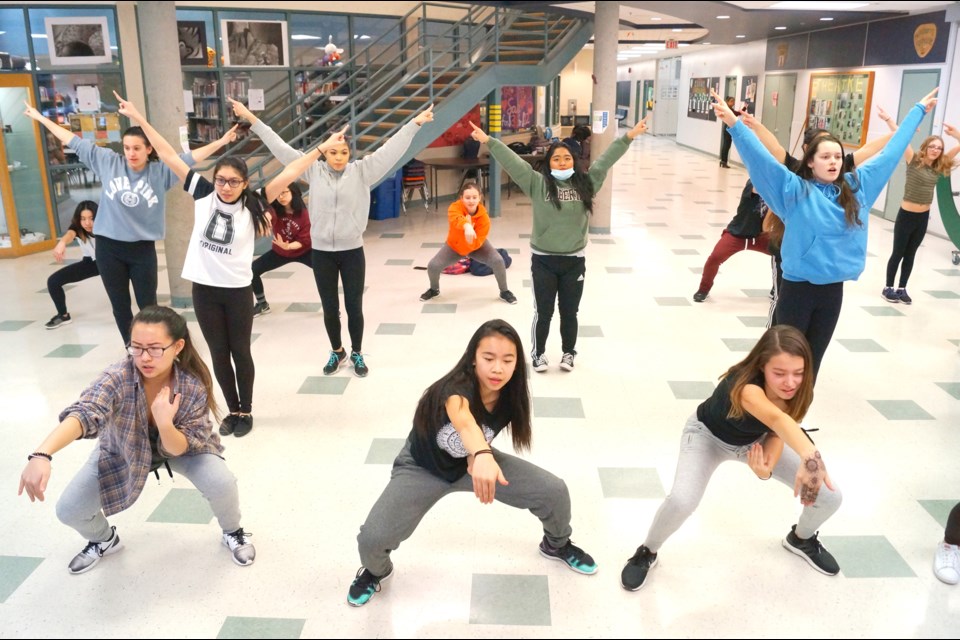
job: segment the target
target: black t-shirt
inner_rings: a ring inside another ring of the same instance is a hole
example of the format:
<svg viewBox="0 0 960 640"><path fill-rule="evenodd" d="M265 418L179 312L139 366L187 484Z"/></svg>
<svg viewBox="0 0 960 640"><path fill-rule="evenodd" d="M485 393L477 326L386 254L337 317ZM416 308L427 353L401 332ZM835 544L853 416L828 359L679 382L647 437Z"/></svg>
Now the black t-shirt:
<svg viewBox="0 0 960 640"><path fill-rule="evenodd" d="M762 221L767 210L760 196L753 192L752 182L748 180L741 195L736 215L726 227L727 232L739 238L754 238L762 235Z"/></svg>
<svg viewBox="0 0 960 640"><path fill-rule="evenodd" d="M738 446L749 445L771 430L756 418L745 411L743 417L739 419L733 419L728 417L732 404L730 398L733 376L728 375L721 380L711 397L704 401L697 409L697 417L711 432L715 436L727 444ZM764 385L763 375L759 374L751 383L755 384L762 389Z"/></svg>
<svg viewBox="0 0 960 640"><path fill-rule="evenodd" d="M458 480L467 473L467 451L464 447L459 434L453 426L445 412L440 424L432 425L428 437L421 436L414 426L409 436L411 454L416 463L431 473L450 482ZM443 397L447 399L454 395L462 396L468 400L475 415L480 414L479 425L483 431L488 444L511 422L500 402L492 413L487 411L473 389L468 386L457 386L451 385L443 390Z"/></svg>

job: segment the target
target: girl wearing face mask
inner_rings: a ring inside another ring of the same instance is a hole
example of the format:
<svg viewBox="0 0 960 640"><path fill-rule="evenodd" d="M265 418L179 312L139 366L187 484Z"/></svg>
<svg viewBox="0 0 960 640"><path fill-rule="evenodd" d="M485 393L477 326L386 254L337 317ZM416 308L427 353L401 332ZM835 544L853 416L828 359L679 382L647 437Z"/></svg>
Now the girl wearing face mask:
<svg viewBox="0 0 960 640"><path fill-rule="evenodd" d="M253 313L254 317L270 313L270 307L265 297L264 286L261 276L265 273L295 262L311 267L310 254L311 248L309 215L299 186L295 181L279 194L276 200L271 203L273 235L273 241L271 249L256 259L252 264L253 276L252 286L255 299Z"/></svg>
<svg viewBox="0 0 960 640"><path fill-rule="evenodd" d="M439 282L442 270L462 257L466 256L490 267L495 275L500 291L499 298L510 304L516 304L517 299L507 286L506 267L502 257L487 239L490 228L490 221L487 211L482 202L482 197L479 186L474 182L467 182L462 186L459 199L450 205L448 210L449 226L448 236L445 244L428 264L428 273L430 288L420 296L420 301L427 301L440 295Z"/></svg>
<svg viewBox="0 0 960 640"><path fill-rule="evenodd" d="M99 272L111 304L116 324L125 344L129 342L132 317L130 291L131 283L139 309L156 304L158 273L155 241L163 239L165 231L165 192L178 182L176 175L160 162L142 129L136 126L128 128L122 135L123 153L118 153L78 137L68 129L51 121L27 103L25 115L39 122L63 144L76 153L79 160L97 175L103 185L94 230L97 237L96 258ZM179 157L189 165L203 161L230 141L233 135L232 130L218 140Z"/></svg>
<svg viewBox="0 0 960 640"><path fill-rule="evenodd" d="M53 252L55 260L59 263L63 261L66 248L74 239L78 240L83 257L80 262L65 266L57 271L48 278L47 288L58 313L44 326L48 329L55 329L73 321L67 310L64 286L71 283L76 283L99 275L96 259L95 248L94 223L98 206L94 201L83 201L78 204L67 231L57 244Z"/></svg>
<svg viewBox="0 0 960 640"><path fill-rule="evenodd" d="M491 154L532 202L533 214L533 228L530 242L532 254L532 282L536 308L533 324L534 342L531 353L533 371L541 373L547 371L546 343L555 306L559 308L562 346L561 370L573 371L578 329L577 314L583 291L585 272L585 250L594 195L601 187L609 170L626 152L632 140L647 130L645 118L610 146L586 171L575 159L574 152L563 142L555 142L548 148L542 170L538 172L500 141L491 137L471 122L473 139L487 144Z"/></svg>
<svg viewBox="0 0 960 640"><path fill-rule="evenodd" d="M929 219L929 213L938 179L942 176L948 176L954 164L954 159L960 149L960 145L956 145L949 151L944 151L944 139L939 136L929 136L921 144L917 153L908 147L904 154L906 165L906 180L902 202L895 222L892 252L887 265L886 284L881 293L886 302L912 304L912 300L905 289L911 274L916 254L925 235ZM945 123L943 127L945 133L960 141L960 131ZM898 127L892 117L881 111L881 117L894 132ZM894 282L899 267L900 273L898 287L894 290Z"/></svg>
<svg viewBox="0 0 960 640"><path fill-rule="evenodd" d="M250 189L245 161L235 157L222 157L215 166L213 182L194 172L182 161L173 148L143 117L132 103L120 98L120 112L142 127L161 159L184 184L184 188L195 199L194 226L183 267L182 278L193 282L192 297L197 320L210 350L214 373L230 412L220 425L220 434L241 437L249 433L253 426L252 408L254 364L250 349L253 317L250 301L252 294L252 264L255 236L269 233L271 225L264 202L274 201L323 151L343 143L343 130L290 165L256 193Z"/></svg>
<svg viewBox="0 0 960 640"><path fill-rule="evenodd" d="M364 327L362 299L365 282L365 260L362 235L367 226L370 204L370 191L399 161L411 144L421 125L433 120L432 105L412 119L375 152L355 161L350 161L351 151L345 140L324 152L325 161L312 164L307 171L312 250L311 261L322 305L325 328L331 345L331 352L323 371L324 375L334 375L348 356L342 344L338 280L342 283L351 347L349 358L357 377L365 377L369 370L361 351ZM260 137L274 156L286 166L304 154L290 146L239 102L230 100L235 116L251 123L251 130Z"/></svg>
<svg viewBox="0 0 960 640"><path fill-rule="evenodd" d="M804 333L812 349L814 381L839 318L843 294L843 281L857 279L865 267L867 232L870 208L887 182L908 145L912 134L924 116L936 104L935 89L913 107L883 150L851 172L843 172L844 153L841 143L831 135L818 137L809 144L802 159L799 175L791 172L767 151L752 131L740 121L714 91L714 112L727 125L752 182L762 198L784 223L785 229L781 248L783 280L776 311L777 323L794 326Z"/></svg>

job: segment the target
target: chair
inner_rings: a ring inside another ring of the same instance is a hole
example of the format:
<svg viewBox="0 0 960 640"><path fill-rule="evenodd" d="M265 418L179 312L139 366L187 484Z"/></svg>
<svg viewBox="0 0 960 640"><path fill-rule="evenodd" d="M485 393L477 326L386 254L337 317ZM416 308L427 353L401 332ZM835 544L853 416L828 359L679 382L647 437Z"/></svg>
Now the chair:
<svg viewBox="0 0 960 640"><path fill-rule="evenodd" d="M465 183L471 180L476 181L482 190L487 191L488 187L489 173L489 167L467 168L463 173L457 191L459 193ZM472 160L479 159L480 142L468 137L463 143L462 158Z"/></svg>
<svg viewBox="0 0 960 640"><path fill-rule="evenodd" d="M403 166L402 171L402 209L405 214L406 210L406 202L411 198L414 191L418 189L424 204L425 209L429 209L430 199L429 189L426 179L425 165L421 162L414 159Z"/></svg>

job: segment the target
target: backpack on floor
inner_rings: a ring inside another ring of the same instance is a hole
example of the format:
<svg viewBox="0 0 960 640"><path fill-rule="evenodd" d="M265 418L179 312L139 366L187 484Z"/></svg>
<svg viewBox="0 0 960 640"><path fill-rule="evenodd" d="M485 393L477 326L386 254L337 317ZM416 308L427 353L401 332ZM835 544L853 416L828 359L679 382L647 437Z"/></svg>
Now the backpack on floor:
<svg viewBox="0 0 960 640"><path fill-rule="evenodd" d="M470 274L477 276L488 276L493 274L492 268L476 260L473 260L469 268ZM509 268L512 263L512 259L505 249L496 249L503 259L505 267Z"/></svg>

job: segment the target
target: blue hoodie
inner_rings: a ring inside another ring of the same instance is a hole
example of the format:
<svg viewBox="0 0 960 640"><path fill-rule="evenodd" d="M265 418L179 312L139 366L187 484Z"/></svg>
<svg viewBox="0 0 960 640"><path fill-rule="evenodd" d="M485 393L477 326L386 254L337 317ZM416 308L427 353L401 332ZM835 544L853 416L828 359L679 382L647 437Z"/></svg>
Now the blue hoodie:
<svg viewBox="0 0 960 640"><path fill-rule="evenodd" d="M806 180L791 172L765 149L754 134L740 121L728 129L758 193L785 224L782 252L784 279L797 282L808 282L820 285L858 279L865 267L867 232L870 208L890 178L925 114L925 108L918 103L910 111L881 152L864 163L853 172L844 174L844 178L855 191L855 196L860 206L858 216L862 225L848 226L844 216L844 208L838 203L839 190L835 185Z"/></svg>

